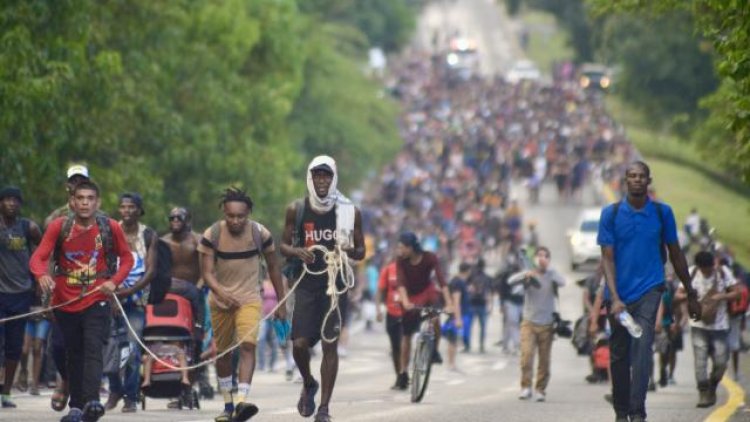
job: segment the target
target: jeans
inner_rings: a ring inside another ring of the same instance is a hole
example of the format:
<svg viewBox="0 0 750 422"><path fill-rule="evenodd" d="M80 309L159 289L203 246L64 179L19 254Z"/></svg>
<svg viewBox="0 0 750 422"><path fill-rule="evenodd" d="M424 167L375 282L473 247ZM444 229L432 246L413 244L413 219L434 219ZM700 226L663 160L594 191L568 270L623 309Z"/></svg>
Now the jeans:
<svg viewBox="0 0 750 422"><path fill-rule="evenodd" d="M610 362L612 381L613 406L617 417L638 416L646 417L645 402L647 389L653 365L653 344L655 333L655 320L663 289L659 286L648 291L637 301L627 306L627 310L642 328L642 337L633 339L611 312L608 316L612 332L610 340Z"/></svg>
<svg viewBox="0 0 750 422"><path fill-rule="evenodd" d="M10 361L18 361L21 356L22 349L26 327L27 319L17 319L0 325L0 337L4 338L3 346L4 348L4 358ZM0 293L0 319L22 314L29 312L30 307L33 297L33 293L27 292L21 293Z"/></svg>
<svg viewBox="0 0 750 422"><path fill-rule="evenodd" d="M696 381L699 389L703 390L709 387L714 388L721 380L727 368L729 358L728 347L728 330L710 330L693 327L691 329L691 337L694 353L694 365ZM710 357L712 364L712 368L710 376L708 370L708 361Z"/></svg>
<svg viewBox="0 0 750 422"><path fill-rule="evenodd" d="M521 388L532 388L532 382L534 357L538 349L539 359L537 369L537 376L535 390L544 393L549 382L550 376L551 351L554 332L553 325L543 325L535 324L529 321L523 321L520 328L521 342L521 370L522 374L521 383Z"/></svg>
<svg viewBox="0 0 750 422"><path fill-rule="evenodd" d="M257 349L258 357L258 365L261 370L266 369L266 359L269 352L269 345L270 347L270 360L267 368L270 372L274 369L277 357L278 349L278 344L275 332L273 328L273 323L271 319L267 319L261 323Z"/></svg>
<svg viewBox="0 0 750 422"><path fill-rule="evenodd" d="M91 401L99 401L99 392L103 367L103 347L109 336L111 312L110 304L106 300L92 304L88 309L73 313L58 310L54 311L56 319L63 334L66 351L66 370L68 379L70 398L69 407L82 409L85 404Z"/></svg>
<svg viewBox="0 0 750 422"><path fill-rule="evenodd" d="M108 374L111 393L122 395L127 399L133 401L137 401L140 384L140 376L141 354L140 347L129 331L129 341L130 353L124 373L124 381L120 372ZM137 332L139 337L142 336L145 319L145 313L143 308L139 306L131 304L127 304L123 306L127 317L134 330ZM117 324L125 324L121 315L117 315L118 320Z"/></svg>
<svg viewBox="0 0 750 422"><path fill-rule="evenodd" d="M503 350L509 352L513 351L519 348L520 344L520 323L523 305L514 303L510 301L502 301L503 311Z"/></svg>
<svg viewBox="0 0 750 422"><path fill-rule="evenodd" d="M465 329L469 337L471 332L473 324L474 318L478 319L479 323L480 333L480 350L484 350L485 341L486 333L486 329L487 309L486 305L473 305L469 307L470 317L468 328ZM470 337L466 344L470 347Z"/></svg>

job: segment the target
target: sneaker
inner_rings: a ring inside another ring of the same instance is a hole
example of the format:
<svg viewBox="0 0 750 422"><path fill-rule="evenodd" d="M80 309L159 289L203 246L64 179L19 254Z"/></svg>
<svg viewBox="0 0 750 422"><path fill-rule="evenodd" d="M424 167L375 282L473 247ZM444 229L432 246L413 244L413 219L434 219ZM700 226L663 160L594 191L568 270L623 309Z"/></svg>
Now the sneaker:
<svg viewBox="0 0 750 422"><path fill-rule="evenodd" d="M315 416L314 422L331 422L331 418L329 414L328 407L326 406L319 406L318 411Z"/></svg>
<svg viewBox="0 0 750 422"><path fill-rule="evenodd" d="M534 400L537 402L544 402L546 399L546 395L545 393L540 391L536 391L534 395Z"/></svg>
<svg viewBox="0 0 750 422"><path fill-rule="evenodd" d="M112 410L116 408L123 396L121 394L117 393L111 393L109 396L107 401L105 405L105 410L108 411Z"/></svg>
<svg viewBox="0 0 750 422"><path fill-rule="evenodd" d="M409 381L408 373L404 372L400 374L399 375L397 379L397 384L398 390L406 390L408 389Z"/></svg>
<svg viewBox="0 0 750 422"><path fill-rule="evenodd" d="M527 400L532 398L532 392L530 388L523 388L521 392L518 397L521 400Z"/></svg>
<svg viewBox="0 0 750 422"><path fill-rule="evenodd" d="M286 370L285 373L285 377L286 381L292 381L293 377L293 371L291 370Z"/></svg>
<svg viewBox="0 0 750 422"><path fill-rule="evenodd" d="M82 410L81 422L95 422L99 420L105 413L105 409L103 405L98 401L92 400L87 403Z"/></svg>
<svg viewBox="0 0 750 422"><path fill-rule="evenodd" d="M214 422L232 422L232 413L227 410L223 410L221 414L214 418Z"/></svg>
<svg viewBox="0 0 750 422"><path fill-rule="evenodd" d="M29 390L29 394L33 396L39 396L40 394L39 387L37 386L31 386Z"/></svg>
<svg viewBox="0 0 750 422"><path fill-rule="evenodd" d="M135 401L126 398L124 402L124 404L122 408L122 413L133 413L137 412L137 406Z"/></svg>
<svg viewBox="0 0 750 422"><path fill-rule="evenodd" d="M603 397L605 401L606 401L611 404L613 403L613 398L612 394L605 394Z"/></svg>
<svg viewBox="0 0 750 422"><path fill-rule="evenodd" d="M312 416L315 411L315 396L319 388L318 382L313 379L313 383L310 385L303 385L302 391L298 403L297 408L300 415L304 417L308 417Z"/></svg>
<svg viewBox="0 0 750 422"><path fill-rule="evenodd" d="M251 403L240 402L236 405L234 415L232 422L243 422L248 420L257 414L259 410L257 406Z"/></svg>
<svg viewBox="0 0 750 422"><path fill-rule="evenodd" d="M0 400L1 406L3 408L16 408L17 406L13 401L10 396L6 396L4 394Z"/></svg>
<svg viewBox="0 0 750 422"><path fill-rule="evenodd" d="M81 422L82 420L82 412L80 409L76 408L71 408L68 414L60 419L60 422Z"/></svg>
<svg viewBox="0 0 750 422"><path fill-rule="evenodd" d="M649 381L647 390L650 392L653 392L657 390L656 385L653 380L654 379L650 379Z"/></svg>
<svg viewBox="0 0 750 422"><path fill-rule="evenodd" d="M432 359L432 363L435 364L439 365L443 363L443 360L441 354L439 353L440 352L436 350L433 352Z"/></svg>

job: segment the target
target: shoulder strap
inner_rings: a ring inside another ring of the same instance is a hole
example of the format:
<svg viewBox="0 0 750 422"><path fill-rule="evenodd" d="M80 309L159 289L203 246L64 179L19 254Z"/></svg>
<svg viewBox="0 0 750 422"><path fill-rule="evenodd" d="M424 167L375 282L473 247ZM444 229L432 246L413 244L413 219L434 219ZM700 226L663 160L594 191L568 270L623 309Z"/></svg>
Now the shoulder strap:
<svg viewBox="0 0 750 422"><path fill-rule="evenodd" d="M305 198L295 200L294 204L295 208L295 222L292 233L292 247L298 247L302 245L301 232L302 234L302 222L304 214L305 206Z"/></svg>
<svg viewBox="0 0 750 422"><path fill-rule="evenodd" d="M69 236L73 226L74 222L74 218L72 215L68 215L63 223L55 244L55 248L53 254L54 265L58 267L60 263L59 261L63 243Z"/></svg>
<svg viewBox="0 0 750 422"><path fill-rule="evenodd" d="M614 233L616 220L616 217L618 213L621 203L619 201L614 204L613 203L612 222L613 233Z"/></svg>
<svg viewBox="0 0 750 422"><path fill-rule="evenodd" d="M20 219L23 235L26 241L26 246L29 253L33 252L32 251L31 241L30 236L31 223L30 219L22 218Z"/></svg>
<svg viewBox="0 0 750 422"><path fill-rule="evenodd" d="M114 251L114 241L109 219L106 215L96 214L96 221L101 237L106 261L108 276L111 277L116 273L117 267L117 256Z"/></svg>
<svg viewBox="0 0 750 422"><path fill-rule="evenodd" d="M259 223L254 221L250 221L251 228L253 241L258 252L261 257L262 257L263 248L263 244L261 232Z"/></svg>
<svg viewBox="0 0 750 422"><path fill-rule="evenodd" d="M660 229L662 240L662 242L665 236L665 227L663 214L662 210L663 208L661 203L656 201L653 201L657 211L658 217L660 222L661 230Z"/></svg>
<svg viewBox="0 0 750 422"><path fill-rule="evenodd" d="M149 227L146 227L144 231L144 238L145 246L147 250L151 248L150 247L152 243L154 238L157 234L155 230Z"/></svg>
<svg viewBox="0 0 750 422"><path fill-rule="evenodd" d="M210 230L209 234L210 236L209 240L212 244L213 247L216 251L218 248L218 244L220 237L221 232L220 227L220 222L216 222L210 227L209 231Z"/></svg>

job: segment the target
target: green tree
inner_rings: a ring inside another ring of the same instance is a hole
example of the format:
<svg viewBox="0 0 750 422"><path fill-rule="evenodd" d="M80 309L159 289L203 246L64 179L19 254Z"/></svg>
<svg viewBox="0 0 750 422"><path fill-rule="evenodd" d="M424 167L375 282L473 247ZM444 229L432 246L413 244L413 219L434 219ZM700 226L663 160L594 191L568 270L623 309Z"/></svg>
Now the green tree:
<svg viewBox="0 0 750 422"><path fill-rule="evenodd" d="M695 30L707 38L712 44L717 57L716 63L719 75L723 78L722 84L724 88L720 90L705 103L710 109L711 116L708 123L712 127L724 127L732 134L725 138L723 145L712 142L705 142L713 148L720 147L727 152L721 155L731 158L729 163L742 171L746 182L750 176L750 51L747 47L750 43L750 2L733 0L692 0L688 2L677 0L622 0L615 2L604 0L587 0L595 12L600 14L636 11L657 15L679 11L689 11L694 18Z"/></svg>

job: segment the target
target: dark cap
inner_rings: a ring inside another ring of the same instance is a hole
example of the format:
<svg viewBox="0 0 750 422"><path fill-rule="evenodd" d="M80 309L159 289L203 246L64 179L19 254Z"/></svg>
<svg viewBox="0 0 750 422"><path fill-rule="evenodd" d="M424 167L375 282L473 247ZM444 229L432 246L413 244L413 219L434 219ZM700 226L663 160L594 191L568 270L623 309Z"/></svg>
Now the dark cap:
<svg viewBox="0 0 750 422"><path fill-rule="evenodd" d="M22 193L20 188L13 186L9 186L3 188L0 192L0 200L5 199L3 198L11 197L15 198L19 200L19 202L23 202Z"/></svg>
<svg viewBox="0 0 750 422"><path fill-rule="evenodd" d="M466 262L462 262L459 266L459 273L464 273L470 271L472 267L471 264L470 264Z"/></svg>
<svg viewBox="0 0 750 422"><path fill-rule="evenodd" d="M411 248L417 252L421 252L421 245L417 236L415 233L407 231L402 233L399 237L399 243Z"/></svg>
<svg viewBox="0 0 750 422"><path fill-rule="evenodd" d="M323 163L319 164L314 167L310 169L310 172L319 171L325 171L333 175L334 173L333 169L327 164Z"/></svg>
<svg viewBox="0 0 750 422"><path fill-rule="evenodd" d="M120 202L125 199L131 200L140 210L140 216L145 215L145 211L143 207L143 202L142 198L140 194L136 192L129 192L127 193L123 193L120 197Z"/></svg>

